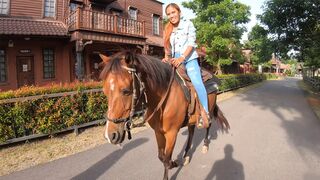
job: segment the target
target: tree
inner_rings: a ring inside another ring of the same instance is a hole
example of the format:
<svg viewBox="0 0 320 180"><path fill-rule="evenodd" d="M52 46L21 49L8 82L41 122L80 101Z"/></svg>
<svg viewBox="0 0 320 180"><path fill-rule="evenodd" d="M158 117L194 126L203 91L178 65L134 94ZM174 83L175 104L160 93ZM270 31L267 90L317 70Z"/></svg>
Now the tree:
<svg viewBox="0 0 320 180"><path fill-rule="evenodd" d="M165 26L169 21L168 17L166 15L163 19L163 25Z"/></svg>
<svg viewBox="0 0 320 180"><path fill-rule="evenodd" d="M259 66L257 65L262 64L268 62L271 58L271 54L273 53L273 49L271 40L268 37L268 31L261 26L257 24L256 24L248 35L248 40L245 44L244 46L252 50L252 52L251 59L254 66Z"/></svg>
<svg viewBox="0 0 320 180"><path fill-rule="evenodd" d="M207 55L205 60L210 64L217 66L218 73L221 73L221 66L231 64L233 59L240 58L236 60L243 60L242 55L240 50L241 46L240 41L242 35L245 30L244 24L248 22L250 14L249 7L243 4L236 1L230 0L195 0L188 2L183 2L183 6L188 8L192 10L196 15L196 17L193 21L197 30L197 39L200 45L205 47Z"/></svg>
<svg viewBox="0 0 320 180"><path fill-rule="evenodd" d="M285 56L290 49L293 49L299 52L298 57L300 61L306 62L305 64L312 66L320 67L320 32L319 28L320 20L320 1L318 0L268 0L264 6L264 11L260 18L261 22L267 26L270 33L273 34L274 39L277 43L275 50L278 55Z"/></svg>

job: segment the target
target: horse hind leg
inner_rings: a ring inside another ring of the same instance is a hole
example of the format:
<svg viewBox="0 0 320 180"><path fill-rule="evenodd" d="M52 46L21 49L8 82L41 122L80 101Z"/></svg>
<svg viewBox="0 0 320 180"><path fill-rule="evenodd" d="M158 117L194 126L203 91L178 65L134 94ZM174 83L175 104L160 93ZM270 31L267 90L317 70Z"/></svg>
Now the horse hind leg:
<svg viewBox="0 0 320 180"><path fill-rule="evenodd" d="M184 166L188 165L190 161L190 157L189 153L190 147L191 147L194 134L195 125L189 125L188 128L188 135L187 144L185 148L185 151L183 157L183 166Z"/></svg>
<svg viewBox="0 0 320 180"><path fill-rule="evenodd" d="M206 127L206 132L204 140L204 143L202 147L202 153L205 154L208 152L210 142L209 137L210 128L212 124L211 122L208 127L207 129Z"/></svg>

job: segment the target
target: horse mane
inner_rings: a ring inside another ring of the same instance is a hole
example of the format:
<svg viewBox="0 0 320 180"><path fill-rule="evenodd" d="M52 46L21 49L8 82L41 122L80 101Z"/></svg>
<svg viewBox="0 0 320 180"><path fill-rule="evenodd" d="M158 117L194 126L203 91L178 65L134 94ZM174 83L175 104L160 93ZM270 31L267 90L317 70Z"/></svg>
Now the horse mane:
<svg viewBox="0 0 320 180"><path fill-rule="evenodd" d="M147 55L136 54L135 52L131 51L121 51L109 57L111 59L106 63L104 63L104 67L100 75L100 79L105 80L109 72L115 73L119 73L119 75L123 75L122 74L127 71L122 67L124 62L128 62L128 67L135 66L137 70L142 74L143 78L145 78L149 87L153 89L166 89L169 83L170 79L171 71L171 67L169 64L161 62L158 58Z"/></svg>

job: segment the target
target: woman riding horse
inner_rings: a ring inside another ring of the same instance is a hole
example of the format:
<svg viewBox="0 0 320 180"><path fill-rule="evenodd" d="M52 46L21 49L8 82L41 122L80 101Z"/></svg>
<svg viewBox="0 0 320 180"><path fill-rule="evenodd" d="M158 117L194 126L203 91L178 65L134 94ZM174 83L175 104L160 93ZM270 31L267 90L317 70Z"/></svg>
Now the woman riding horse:
<svg viewBox="0 0 320 180"><path fill-rule="evenodd" d="M201 104L200 107L202 111L200 120L198 122L198 128L207 128L211 121L210 121L208 105L208 99L206 89L202 81L201 73L199 65L197 59L198 55L195 49L197 45L196 42L196 35L194 26L192 22L188 20L181 20L181 11L178 5L174 3L171 3L166 6L165 10L167 17L168 15L169 21L165 28L165 35L164 39L165 55L163 62L170 62L173 66L178 67L182 64L184 65L188 75L195 89Z"/></svg>

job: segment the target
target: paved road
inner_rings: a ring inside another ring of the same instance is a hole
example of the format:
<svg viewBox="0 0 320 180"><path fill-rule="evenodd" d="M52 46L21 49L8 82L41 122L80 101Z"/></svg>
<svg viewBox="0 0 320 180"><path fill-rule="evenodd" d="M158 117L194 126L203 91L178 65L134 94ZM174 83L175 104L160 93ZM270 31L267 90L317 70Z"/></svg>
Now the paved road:
<svg viewBox="0 0 320 180"><path fill-rule="evenodd" d="M311 110L306 101L303 93L296 85L297 79L287 79L279 81L269 81L259 87L220 103L221 108L230 122L232 128L228 133L224 133L212 131L210 148L208 154L201 154L201 142L203 131L197 131L194 141L192 161L188 166L170 171L171 179L188 180L216 179L223 180L320 180L320 122ZM156 144L152 129L148 129L136 135L120 149L118 147L106 144L84 152L18 172L0 178L8 180L18 179L31 180L81 179L86 180L96 179L117 180L147 180L162 179L163 171L162 163L157 159ZM180 155L186 139L186 129L181 129L173 158Z"/></svg>

